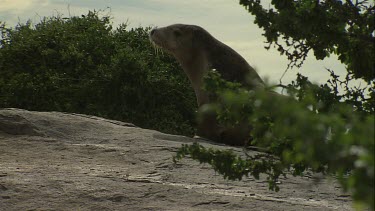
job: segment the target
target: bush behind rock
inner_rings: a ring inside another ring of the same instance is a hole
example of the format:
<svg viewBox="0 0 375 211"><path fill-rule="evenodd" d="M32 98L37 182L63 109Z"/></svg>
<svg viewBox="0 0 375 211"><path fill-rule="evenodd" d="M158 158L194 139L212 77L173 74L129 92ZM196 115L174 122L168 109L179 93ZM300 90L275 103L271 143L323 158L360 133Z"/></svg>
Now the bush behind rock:
<svg viewBox="0 0 375 211"><path fill-rule="evenodd" d="M102 116L108 118L131 122L141 127L154 129L169 133L192 135L194 129L195 97L187 79L174 59L166 55L156 53L149 41L148 34L149 28L135 28L128 30L125 23L114 29L108 16L102 16L96 11L91 11L86 15L65 18L60 16L46 17L34 26L30 22L20 23L14 28L8 28L5 24L0 22L1 35L0 44L0 107L16 107L30 110L71 112Z"/></svg>

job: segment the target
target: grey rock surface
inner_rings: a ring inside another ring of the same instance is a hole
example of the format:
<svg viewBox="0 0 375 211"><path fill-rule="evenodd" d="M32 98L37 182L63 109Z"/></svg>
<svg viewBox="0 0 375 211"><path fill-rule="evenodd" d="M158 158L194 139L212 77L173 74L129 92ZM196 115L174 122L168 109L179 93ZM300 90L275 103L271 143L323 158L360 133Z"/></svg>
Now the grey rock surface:
<svg viewBox="0 0 375 211"><path fill-rule="evenodd" d="M200 164L190 159L185 159L177 164L173 164L172 157L182 143L192 143L198 140L186 137L164 134L156 131L139 128L131 124L85 115L54 112L36 112L17 109L0 109L0 210L306 210L352 210L352 202L349 195L343 193L334 179L322 178L317 180L318 175L308 175L304 177L294 177L290 175L280 181L280 191L276 193L269 190L264 177L257 181L252 178L245 178L241 181L227 181L213 171L210 166ZM232 149L240 154L243 149L206 143L202 144L206 146L223 149Z"/></svg>

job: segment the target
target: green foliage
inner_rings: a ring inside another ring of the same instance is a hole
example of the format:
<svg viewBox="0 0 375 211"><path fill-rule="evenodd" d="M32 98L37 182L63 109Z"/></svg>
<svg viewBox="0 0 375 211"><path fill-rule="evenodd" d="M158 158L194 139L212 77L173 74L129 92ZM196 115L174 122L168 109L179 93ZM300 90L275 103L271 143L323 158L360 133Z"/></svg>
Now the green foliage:
<svg viewBox="0 0 375 211"><path fill-rule="evenodd" d="M279 160L270 154L266 154L248 155L246 159L242 158L230 150L216 150L211 148L207 149L197 143L191 145L183 144L173 159L175 163L179 160L188 155L190 155L192 159L197 160L201 163L207 163L211 165L215 171L223 175L224 179L237 180L241 180L243 176L252 176L257 179L259 179L261 173L266 174L269 184L269 188L272 190L279 191L279 187L277 185L277 180L281 175L285 176L281 168L282 166Z"/></svg>
<svg viewBox="0 0 375 211"><path fill-rule="evenodd" d="M332 71L328 70L331 76L327 83L320 85L313 84L304 76L298 74L297 79L288 85L278 85L288 92L287 96L277 94L270 88L263 91L253 91L244 89L238 84L223 81L216 72L211 72L206 80L206 89L214 94L217 102L209 105L217 114L218 121L223 125L234 125L246 122L253 128L249 135L253 146L262 151L255 155L246 154L244 158L230 151L223 151L205 148L199 144L183 145L174 158L175 163L187 155L200 162L209 164L227 179L240 179L244 176L252 176L258 179L260 174L266 174L270 189L278 192L277 179L289 173L295 176L302 176L306 171L319 172L336 177L345 191L349 191L357 204L365 205L374 211L374 131L375 93L374 63L375 59L374 48L374 6L365 1L331 1L293 0L272 1L273 8L264 9L259 0L241 0L240 4L246 7L255 17L255 22L264 32L268 44L267 49L274 45L281 54L286 55L290 62L287 69L294 66L301 67L311 49L317 59L327 58L331 53L336 54L341 62L346 65L348 74L343 80ZM356 78L363 78L368 86L362 87L353 86L352 81Z"/></svg>
<svg viewBox="0 0 375 211"><path fill-rule="evenodd" d="M15 28L7 28L3 22L0 26L1 35L0 44L0 107L15 107L33 110L50 110L81 113L99 116L131 122L142 127L156 129L164 132L189 135L193 134L195 117L195 97L188 81L177 63L171 57L156 54L149 41L148 34L150 28L136 28L128 30L125 23L114 30L107 15L102 17L95 11L81 16L65 18L60 16L44 18L34 26L30 22L18 24Z"/></svg>
<svg viewBox="0 0 375 211"><path fill-rule="evenodd" d="M269 91L250 91L240 88L236 85L218 78L218 73L212 71L207 79L207 89L216 93L218 97L218 102L212 105L217 113L219 121L228 125L235 125L240 120L246 119L254 127L251 132L252 144L268 153L260 153L254 156L247 155L244 159L230 151L207 149L197 144L183 146L178 152L175 158L175 162L188 155L202 163L207 163L213 166L214 170L220 173L227 179L240 179L244 176L252 176L257 179L261 173L266 174L270 189L278 191L277 181L280 176L285 176L288 171L295 176L302 176L307 170L336 176L345 190L351 192L355 201L364 202L369 206L374 201L374 120L373 111L362 110L363 106L358 107L338 100L339 96L335 95L332 87L329 83L319 86L313 84L300 74L295 83L289 85L290 97L276 94Z"/></svg>
<svg viewBox="0 0 375 211"><path fill-rule="evenodd" d="M341 62L347 66L348 73L354 75L355 78L361 78L367 81L375 80L374 69L375 65L374 36L374 30L375 8L367 0L353 1L349 0L345 1L329 0L325 1L305 0L272 0L273 8L265 9L261 4L259 0L240 0L240 4L244 6L253 15L255 15L255 22L260 28L264 29L264 36L267 38L268 48L274 43L280 53L286 55L290 62L289 66L295 66L300 67L307 56L309 51L312 50L316 58L321 60L327 57L331 54L336 54ZM279 43L282 39L285 44Z"/></svg>

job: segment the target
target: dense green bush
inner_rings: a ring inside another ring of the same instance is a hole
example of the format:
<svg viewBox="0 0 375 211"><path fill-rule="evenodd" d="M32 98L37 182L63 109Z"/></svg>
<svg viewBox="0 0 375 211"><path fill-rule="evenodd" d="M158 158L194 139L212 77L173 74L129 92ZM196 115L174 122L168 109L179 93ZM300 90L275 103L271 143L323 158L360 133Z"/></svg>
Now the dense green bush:
<svg viewBox="0 0 375 211"><path fill-rule="evenodd" d="M113 30L109 17L105 16L101 17L98 12L94 11L82 16L65 18L60 16L44 18L34 26L29 22L24 24L20 23L14 28L9 28L0 22L1 37L0 44L0 107L14 107L32 110L75 112L94 115L131 122L142 127L155 129L165 132L178 134L193 135L196 105L195 97L187 79L174 59L168 56L156 54L150 43L148 36L149 28L136 28L128 30L125 23Z"/></svg>

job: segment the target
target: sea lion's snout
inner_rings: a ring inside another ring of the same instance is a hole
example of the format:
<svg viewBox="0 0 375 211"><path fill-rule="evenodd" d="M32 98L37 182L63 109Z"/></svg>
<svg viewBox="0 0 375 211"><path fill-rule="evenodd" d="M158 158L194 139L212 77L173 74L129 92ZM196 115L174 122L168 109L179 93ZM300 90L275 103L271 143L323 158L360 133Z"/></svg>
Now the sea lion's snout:
<svg viewBox="0 0 375 211"><path fill-rule="evenodd" d="M171 42L173 42L168 36L168 29L164 28L156 28L152 29L149 33L149 38L154 47L158 48L158 50L161 49L165 51L170 53L171 45L172 47Z"/></svg>
<svg viewBox="0 0 375 211"><path fill-rule="evenodd" d="M153 28L149 33L149 37L151 41L152 39L152 42L155 38L153 37L155 37L155 33L157 30L157 28Z"/></svg>
<svg viewBox="0 0 375 211"><path fill-rule="evenodd" d="M157 45L160 45L161 38L160 35L161 37L160 33L158 33L156 32L160 29L156 28L153 28L149 33L149 37L150 41Z"/></svg>

